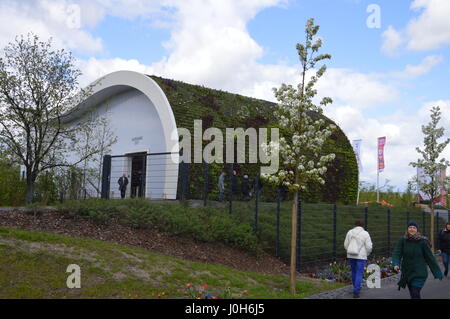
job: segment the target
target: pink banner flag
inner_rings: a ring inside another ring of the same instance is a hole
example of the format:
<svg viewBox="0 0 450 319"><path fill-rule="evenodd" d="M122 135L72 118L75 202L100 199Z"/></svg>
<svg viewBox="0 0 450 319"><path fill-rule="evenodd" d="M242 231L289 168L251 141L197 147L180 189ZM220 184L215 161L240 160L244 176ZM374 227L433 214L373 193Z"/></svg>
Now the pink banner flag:
<svg viewBox="0 0 450 319"><path fill-rule="evenodd" d="M378 138L378 171L381 172L383 171L385 167L384 156L384 148L386 141L386 137L382 137Z"/></svg>

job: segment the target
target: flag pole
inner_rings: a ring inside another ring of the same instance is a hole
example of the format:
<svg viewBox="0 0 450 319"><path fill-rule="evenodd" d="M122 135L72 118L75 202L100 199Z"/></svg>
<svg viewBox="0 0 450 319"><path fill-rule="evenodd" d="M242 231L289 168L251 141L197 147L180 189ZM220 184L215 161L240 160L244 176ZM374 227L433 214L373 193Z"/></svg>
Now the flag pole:
<svg viewBox="0 0 450 319"><path fill-rule="evenodd" d="M358 207L359 203L360 192L359 177L359 173L358 175L358 185L357 196L357 200L356 204Z"/></svg>
<svg viewBox="0 0 450 319"><path fill-rule="evenodd" d="M377 203L379 203L379 168L377 168Z"/></svg>

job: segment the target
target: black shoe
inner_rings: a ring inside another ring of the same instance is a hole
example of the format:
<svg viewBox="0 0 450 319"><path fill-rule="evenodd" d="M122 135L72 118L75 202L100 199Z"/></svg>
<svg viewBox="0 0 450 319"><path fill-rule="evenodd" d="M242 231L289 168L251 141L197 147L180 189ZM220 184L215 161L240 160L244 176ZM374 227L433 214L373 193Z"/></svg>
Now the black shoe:
<svg viewBox="0 0 450 319"><path fill-rule="evenodd" d="M356 294L355 292L353 295L353 298L358 299L356 298L360 298L360 297L359 293Z"/></svg>

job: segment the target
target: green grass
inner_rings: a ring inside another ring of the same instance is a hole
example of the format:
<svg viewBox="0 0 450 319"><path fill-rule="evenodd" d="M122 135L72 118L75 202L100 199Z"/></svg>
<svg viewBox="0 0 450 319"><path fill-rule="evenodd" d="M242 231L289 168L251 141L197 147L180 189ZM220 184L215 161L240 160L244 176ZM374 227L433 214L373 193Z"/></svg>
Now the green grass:
<svg viewBox="0 0 450 319"><path fill-rule="evenodd" d="M185 284L191 283L196 286L208 284L208 292L221 296L225 296L226 287L230 287L231 298L303 298L318 293L342 287L342 284L330 283L313 280L297 281L297 296L289 295L288 277L284 275L271 275L241 271L221 265L205 264L185 261L178 258L152 253L143 249L133 248L85 238L77 238L32 231L21 231L9 228L0 228L0 298L154 298L159 294L164 293L163 298L190 298ZM81 289L67 289L66 282L69 275L66 271L68 264L78 264L81 269ZM249 294L242 294L245 289Z"/></svg>

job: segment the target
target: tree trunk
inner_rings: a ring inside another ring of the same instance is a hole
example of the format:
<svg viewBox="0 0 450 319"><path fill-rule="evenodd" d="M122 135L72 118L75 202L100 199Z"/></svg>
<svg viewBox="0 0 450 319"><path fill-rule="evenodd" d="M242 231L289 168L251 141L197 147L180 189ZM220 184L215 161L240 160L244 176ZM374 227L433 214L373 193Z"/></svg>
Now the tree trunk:
<svg viewBox="0 0 450 319"><path fill-rule="evenodd" d="M297 230L298 208L298 190L294 194L292 209L291 230L291 251L290 274L290 291L292 295L296 295L296 263L297 249L296 245L297 241Z"/></svg>
<svg viewBox="0 0 450 319"><path fill-rule="evenodd" d="M430 228L430 236L429 236L431 243L431 248L434 254L435 250L435 244L434 237L435 239L434 228L434 198L432 198L431 201L431 211Z"/></svg>
<svg viewBox="0 0 450 319"><path fill-rule="evenodd" d="M27 179L26 196L26 203L27 205L32 204L34 195L34 182L29 176Z"/></svg>

